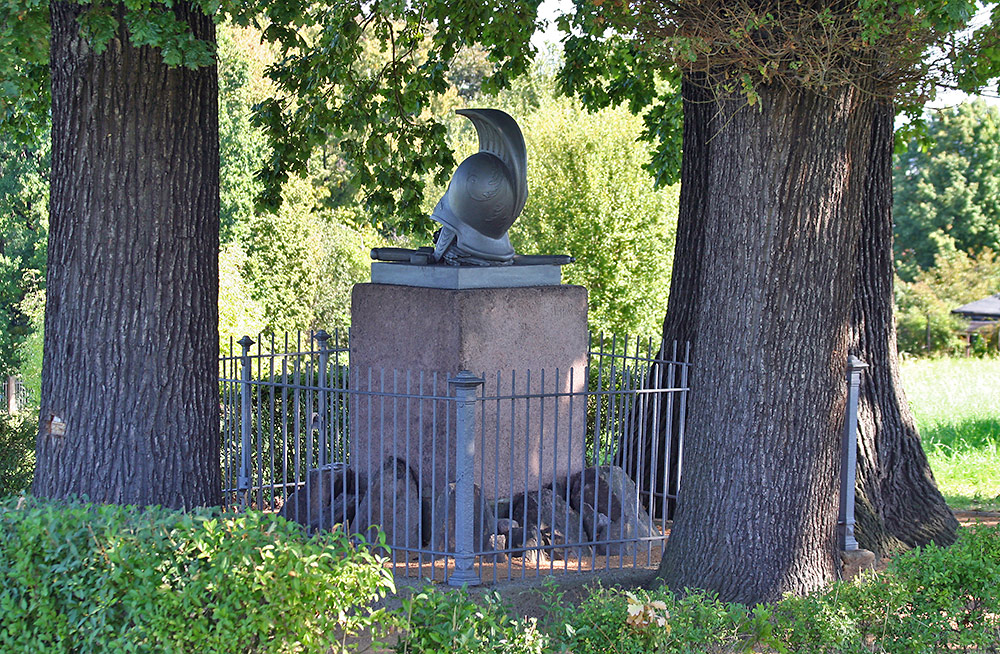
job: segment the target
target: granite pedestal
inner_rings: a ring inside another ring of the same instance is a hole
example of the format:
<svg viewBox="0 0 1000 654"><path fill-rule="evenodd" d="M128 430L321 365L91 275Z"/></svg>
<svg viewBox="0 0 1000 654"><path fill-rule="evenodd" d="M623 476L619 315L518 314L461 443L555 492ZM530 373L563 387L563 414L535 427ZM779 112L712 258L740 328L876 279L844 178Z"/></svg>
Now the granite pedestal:
<svg viewBox="0 0 1000 654"><path fill-rule="evenodd" d="M487 498L501 498L543 486L552 480L583 469L586 419L585 375L588 341L586 288L556 284L507 288L435 288L374 283L355 285L352 296L351 385L364 393L355 397L351 409L352 460L363 466L390 456L405 459L419 480L424 497L441 493L455 477L455 415L453 402L363 394L368 390L415 396L449 396L448 379L464 369L486 378L482 394L491 397L559 392L564 396L480 402L476 415L475 483ZM488 284L496 285L504 271L490 271Z"/></svg>

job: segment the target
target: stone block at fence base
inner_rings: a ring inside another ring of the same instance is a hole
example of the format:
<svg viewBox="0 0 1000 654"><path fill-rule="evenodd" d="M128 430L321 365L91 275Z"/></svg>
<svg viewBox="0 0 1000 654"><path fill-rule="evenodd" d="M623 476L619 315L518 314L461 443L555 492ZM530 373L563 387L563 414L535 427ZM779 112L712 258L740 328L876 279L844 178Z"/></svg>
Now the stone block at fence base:
<svg viewBox="0 0 1000 654"><path fill-rule="evenodd" d="M357 509L354 531L364 536L369 544L375 543L379 526L385 535L385 543L395 552L398 559L404 560L413 552L422 547L422 508L417 479L412 469L402 459L389 457L380 460L380 466L368 475L367 491L361 499Z"/></svg>
<svg viewBox="0 0 1000 654"><path fill-rule="evenodd" d="M524 547L546 547L545 555L550 558L562 560L571 558L576 559L589 558L592 554L592 549L588 544L562 548L549 546L580 544L593 540L589 532L592 528L594 513L585 517L572 508L564 498L552 489L544 489L540 491L532 491L515 497L511 505L511 515L513 519L526 527Z"/></svg>
<svg viewBox="0 0 1000 654"><path fill-rule="evenodd" d="M863 572L876 570L876 557L874 553L868 550L862 549L848 551L841 551L841 577L845 580L852 580Z"/></svg>
<svg viewBox="0 0 1000 654"><path fill-rule="evenodd" d="M343 463L335 463L323 467L309 470L306 476L305 485L287 496L279 514L286 519L298 522L315 530L328 530L339 524L352 523L357 495L365 492L365 481Z"/></svg>
<svg viewBox="0 0 1000 654"><path fill-rule="evenodd" d="M606 518L606 523L602 520L593 535L595 541L612 541L597 546L597 554L630 556L635 553L637 544L650 539L658 538L662 535L641 502L637 485L619 466L592 467L574 475L568 480L570 504L586 516L591 511Z"/></svg>
<svg viewBox="0 0 1000 654"><path fill-rule="evenodd" d="M418 475L423 496L439 496L455 478L455 407L449 402L413 399L417 396L449 396L448 378L463 370L486 376L485 396L536 395L532 400L505 400L482 403L476 414L475 480L487 498L508 497L583 469L586 425L585 373L588 345L586 288L568 285L504 288L443 289L383 284L358 284L352 293L351 370L352 404L350 410L351 462L360 468L389 456L404 457ZM543 399L536 397L541 393L553 394Z"/></svg>

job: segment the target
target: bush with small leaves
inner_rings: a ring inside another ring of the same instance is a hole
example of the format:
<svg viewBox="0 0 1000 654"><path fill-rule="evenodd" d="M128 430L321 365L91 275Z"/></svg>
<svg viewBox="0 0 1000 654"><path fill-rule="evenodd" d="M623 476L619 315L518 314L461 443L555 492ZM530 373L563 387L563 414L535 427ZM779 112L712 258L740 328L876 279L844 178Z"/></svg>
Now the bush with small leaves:
<svg viewBox="0 0 1000 654"><path fill-rule="evenodd" d="M576 654L645 654L675 652L703 652L720 651L741 642L741 630L747 623L748 614L745 607L722 602L712 595L697 591L690 591L681 599L664 587L651 592L643 590L596 589L581 605L577 611L563 613L564 624L551 627L553 634L561 640L561 647Z"/></svg>
<svg viewBox="0 0 1000 654"><path fill-rule="evenodd" d="M376 624L381 614L367 605L393 589L392 578L380 560L364 549L355 547L344 533L322 533L308 538L299 527L276 516L256 512L226 513L216 508L179 512L164 509L95 505L79 501L56 503L26 497L0 502L0 651L10 654L208 652L226 654L342 651L346 637Z"/></svg>
<svg viewBox="0 0 1000 654"><path fill-rule="evenodd" d="M777 602L750 607L721 601L709 592L689 590L678 596L664 587L650 591L594 588L578 607L567 604L555 581L546 583L541 594L541 605L547 608L541 634L535 622L509 618L496 594L488 595L484 605L461 592L442 593L431 588L411 597L394 617L404 632L395 650L401 654L567 653L580 654L687 654L753 652L820 654L916 654L957 651L1000 652L1000 527L963 529L958 542L946 549L931 545L896 557L885 572L867 574L852 582L838 582L821 591L804 596L788 596Z"/></svg>
<svg viewBox="0 0 1000 654"><path fill-rule="evenodd" d="M458 590L443 592L430 586L402 601L402 607L395 615L395 622L400 634L395 650L399 654L540 654L551 651L548 637L541 633L534 619L516 619L509 617L497 593L487 594L481 605L472 600L465 592Z"/></svg>
<svg viewBox="0 0 1000 654"><path fill-rule="evenodd" d="M948 547L940 547L934 544L899 555L890 564L890 573L905 591L906 603L900 613L906 619L900 619L890 633L895 633L897 642L908 642L910 649L901 648L897 651L966 651L970 648L987 648L1000 649L1000 528L971 527L962 530L956 543Z"/></svg>

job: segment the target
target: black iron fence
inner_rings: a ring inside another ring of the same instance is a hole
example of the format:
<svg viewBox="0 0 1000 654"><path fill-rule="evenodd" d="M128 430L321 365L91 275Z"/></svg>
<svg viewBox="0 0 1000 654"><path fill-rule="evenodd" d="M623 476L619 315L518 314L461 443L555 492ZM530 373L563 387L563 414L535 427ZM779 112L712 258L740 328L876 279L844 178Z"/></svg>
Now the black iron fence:
<svg viewBox="0 0 1000 654"><path fill-rule="evenodd" d="M453 584L478 583L481 578L536 574L544 568L582 569L630 565L654 559L664 539L664 508L677 496L683 420L688 391L688 348L645 341L597 338L591 342L588 365L582 369L556 370L426 372L351 367L348 343L341 334L319 333L240 341L220 360L224 489L227 503L278 511L317 530L339 525L364 538L380 525L399 574L447 579ZM637 469L648 473L635 480Z"/></svg>

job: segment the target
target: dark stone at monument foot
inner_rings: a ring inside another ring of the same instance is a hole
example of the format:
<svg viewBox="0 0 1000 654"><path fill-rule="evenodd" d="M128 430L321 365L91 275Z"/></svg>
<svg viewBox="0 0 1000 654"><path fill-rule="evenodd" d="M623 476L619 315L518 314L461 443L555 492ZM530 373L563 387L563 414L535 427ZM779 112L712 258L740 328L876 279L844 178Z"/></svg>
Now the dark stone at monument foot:
<svg viewBox="0 0 1000 654"><path fill-rule="evenodd" d="M594 540L634 540L661 536L660 532L641 503L637 486L619 466L603 466L588 468L569 477L571 504L587 514L589 504L591 512L596 510L598 518L602 513L608 520L602 527L602 520L594 520ZM597 554L631 556L636 552L636 542L601 544L596 545Z"/></svg>
<svg viewBox="0 0 1000 654"><path fill-rule="evenodd" d="M307 526L313 531L330 529L335 525L348 523L353 519L356 493L364 491L364 479L344 463L339 462L311 470L307 474L305 486L288 495L279 513L283 517Z"/></svg>
<svg viewBox="0 0 1000 654"><path fill-rule="evenodd" d="M408 558L416 553L404 553L406 549L412 550L420 548L422 541L421 535L422 509L420 492L416 474L404 460L387 456L380 470L373 470L368 480L366 493L362 496L357 509L356 526L352 531L359 534L370 543L374 543L379 526L385 534L385 542L401 558Z"/></svg>
<svg viewBox="0 0 1000 654"><path fill-rule="evenodd" d="M547 539L543 536L537 526L532 525L526 529L518 529L521 540L519 547L525 548L521 555L525 564L537 564L542 565L549 563L552 550L543 549L549 544Z"/></svg>
<svg viewBox="0 0 1000 654"><path fill-rule="evenodd" d="M579 545L590 540L583 517L568 503L552 489L545 489L516 496L512 502L510 518L517 521L523 526L525 534L525 547L536 546L575 545L568 548L555 548L548 550L548 555L556 559L589 557L592 553L590 545ZM533 534L532 529L536 529L541 538L540 542L529 545Z"/></svg>
<svg viewBox="0 0 1000 654"><path fill-rule="evenodd" d="M620 490L612 488L607 472L610 467L591 467L569 477L569 496L571 505L579 511L584 503L605 515L612 521L622 520L623 514L623 507Z"/></svg>

